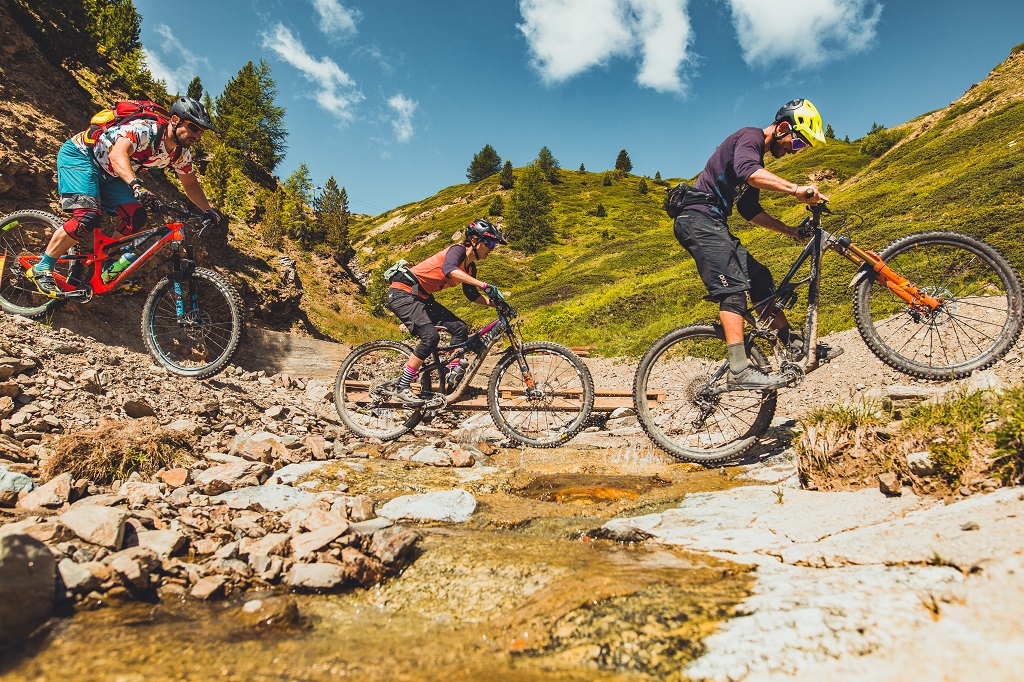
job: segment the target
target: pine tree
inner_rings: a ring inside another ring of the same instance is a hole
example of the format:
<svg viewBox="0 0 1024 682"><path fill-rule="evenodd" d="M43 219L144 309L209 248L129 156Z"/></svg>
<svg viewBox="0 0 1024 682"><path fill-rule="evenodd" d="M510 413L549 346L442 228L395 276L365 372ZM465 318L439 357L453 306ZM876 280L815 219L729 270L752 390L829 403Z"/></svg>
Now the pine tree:
<svg viewBox="0 0 1024 682"><path fill-rule="evenodd" d="M286 213L289 219L289 236L298 241L303 248L308 249L313 245L312 223L306 213L306 207L313 201L313 184L308 167L305 163L301 163L299 167L292 173L286 181L284 186L286 194L284 202Z"/></svg>
<svg viewBox="0 0 1024 682"><path fill-rule="evenodd" d="M189 84L186 91L186 96L197 101L202 101L203 93L204 92L200 77L196 75Z"/></svg>
<svg viewBox="0 0 1024 682"><path fill-rule="evenodd" d="M648 193L649 189L645 179L641 178L638 184L638 190L641 195L645 195Z"/></svg>
<svg viewBox="0 0 1024 682"><path fill-rule="evenodd" d="M584 163L581 163L579 168L579 172L580 174L584 174L586 171Z"/></svg>
<svg viewBox="0 0 1024 682"><path fill-rule="evenodd" d="M514 185L513 167L510 161L506 160L501 172L499 179L500 186L504 189L511 189Z"/></svg>
<svg viewBox="0 0 1024 682"><path fill-rule="evenodd" d="M340 190L335 179L332 175L324 185L323 189L315 199L313 204L316 221L316 230L319 235L323 235L323 241L336 255L344 260L349 260L346 256L350 252L349 229L350 216L348 202L347 192L343 186Z"/></svg>
<svg viewBox="0 0 1024 682"><path fill-rule="evenodd" d="M284 108L274 105L274 98L277 93L275 81L270 77L270 68L266 60L261 60L257 68L250 60L226 86L223 93L215 100L215 121L225 146L238 151L246 173L251 179L266 183L270 175L284 156L286 132L284 125Z"/></svg>
<svg viewBox="0 0 1024 682"><path fill-rule="evenodd" d="M560 168L559 162L553 155L548 147L544 146L540 151L536 163L542 174L550 184L558 184L558 176L557 172Z"/></svg>
<svg viewBox="0 0 1024 682"><path fill-rule="evenodd" d="M844 138L844 142L848 143L850 142L849 137L847 134Z"/></svg>
<svg viewBox="0 0 1024 682"><path fill-rule="evenodd" d="M509 239L517 248L533 253L554 240L551 218L551 196L546 184L546 176L537 161L522 171L516 187L511 196L505 211L505 216Z"/></svg>
<svg viewBox="0 0 1024 682"><path fill-rule="evenodd" d="M833 128L831 124L827 124L826 129L823 136L827 139L832 140L836 139L835 133Z"/></svg>
<svg viewBox="0 0 1024 682"><path fill-rule="evenodd" d="M499 173L501 168L501 158L490 144L486 144L478 153L474 155L471 163L467 169L466 175L470 182L478 182L492 175Z"/></svg>
<svg viewBox="0 0 1024 682"><path fill-rule="evenodd" d="M274 192L267 192L261 224L261 231L265 245L273 249L280 249L283 245L283 239L286 229L285 209L284 205L285 189L280 185Z"/></svg>
<svg viewBox="0 0 1024 682"><path fill-rule="evenodd" d="M877 122L873 122L871 127L868 133L870 135L882 131L886 129L884 125L878 124Z"/></svg>
<svg viewBox="0 0 1024 682"><path fill-rule="evenodd" d="M611 174L606 172L603 177L602 185L605 186L610 186L612 185L612 181Z"/></svg>
<svg viewBox="0 0 1024 682"><path fill-rule="evenodd" d="M616 170L623 174L628 174L633 168L631 161L626 150L622 149L618 155L615 164L615 170Z"/></svg>

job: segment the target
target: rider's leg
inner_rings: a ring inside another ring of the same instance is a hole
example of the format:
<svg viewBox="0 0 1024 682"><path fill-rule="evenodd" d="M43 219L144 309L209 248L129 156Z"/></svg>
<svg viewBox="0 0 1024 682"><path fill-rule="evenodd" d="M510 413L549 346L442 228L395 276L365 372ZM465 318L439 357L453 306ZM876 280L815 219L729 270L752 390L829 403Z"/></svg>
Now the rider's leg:
<svg viewBox="0 0 1024 682"><path fill-rule="evenodd" d="M53 268L58 259L63 255L84 236L100 225L102 217L98 210L82 208L75 208L70 219L54 232L39 262L29 269L26 273L29 279L33 281L40 292L49 296L57 295L58 290L53 277Z"/></svg>
<svg viewBox="0 0 1024 682"><path fill-rule="evenodd" d="M434 326L434 322L427 311L427 300L396 288L389 288L387 299L388 308L397 316L411 333L420 338L420 342L409 357L398 382L396 397L406 404L415 405L423 404L424 400L411 391L411 384L426 358L430 356L437 347L440 337Z"/></svg>

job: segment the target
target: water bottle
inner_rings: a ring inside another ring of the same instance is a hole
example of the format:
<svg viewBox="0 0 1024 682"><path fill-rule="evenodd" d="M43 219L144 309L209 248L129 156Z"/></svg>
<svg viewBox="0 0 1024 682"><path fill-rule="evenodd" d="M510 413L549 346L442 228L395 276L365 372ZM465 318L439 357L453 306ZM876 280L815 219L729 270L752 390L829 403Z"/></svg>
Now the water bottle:
<svg viewBox="0 0 1024 682"><path fill-rule="evenodd" d="M137 255L132 252L125 252L116 260L106 265L101 273L101 279L104 283L108 283L115 279L118 275L129 267L136 259Z"/></svg>
<svg viewBox="0 0 1024 682"><path fill-rule="evenodd" d="M463 376L469 363L463 356L459 360L457 365L450 367L447 376L447 392L454 390Z"/></svg>

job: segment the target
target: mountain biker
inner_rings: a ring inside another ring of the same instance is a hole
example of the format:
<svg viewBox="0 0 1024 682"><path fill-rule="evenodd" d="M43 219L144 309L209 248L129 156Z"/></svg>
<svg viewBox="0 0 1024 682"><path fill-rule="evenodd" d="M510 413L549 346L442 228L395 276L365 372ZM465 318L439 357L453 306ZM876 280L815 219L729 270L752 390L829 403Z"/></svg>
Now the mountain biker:
<svg viewBox="0 0 1024 682"><path fill-rule="evenodd" d="M508 245L498 228L486 220L480 219L472 222L466 227L463 242L446 248L407 270L413 277L395 277L387 293L387 306L420 341L408 359L397 388L396 398L408 405L422 405L425 401L411 391L410 387L423 363L437 348L440 338L435 325L443 327L451 334L452 346L467 341L469 328L466 323L434 299L433 294L461 283L465 295L469 300L481 305L493 307L502 296L498 288L476 278L477 262L486 259L497 244Z"/></svg>
<svg viewBox="0 0 1024 682"><path fill-rule="evenodd" d="M789 226L764 211L759 202L760 189L790 194L808 205L828 200L814 184L799 185L779 177L765 168L763 159L766 150L776 158L796 153L805 147L826 145L821 117L814 105L806 99L795 99L780 107L772 124L765 128L745 127L730 135L717 147L694 185L704 200L685 207L674 221L674 234L679 242L695 260L699 274L709 293L707 299L718 303L729 356L727 384L740 389L766 391L786 386L787 378L779 375L767 375L749 362L745 352L743 327L748 291L755 302L773 294L774 282L768 269L752 257L728 228L727 220L734 204L742 217L756 225L799 239L798 228ZM782 342L790 347L802 342L792 329L783 312L779 310L772 324ZM829 360L842 353L842 349L821 344L816 351L820 359Z"/></svg>
<svg viewBox="0 0 1024 682"><path fill-rule="evenodd" d="M219 225L223 219L222 213L211 206L195 174L189 149L206 130L216 130L205 107L190 97L179 97L169 109L170 118L166 126L151 118L136 118L106 129L91 146L85 142L85 132L78 133L63 144L57 155L58 190L63 210L71 213L71 217L52 236L39 262L27 270L26 275L44 295L55 297L59 294L52 273L54 264L76 243L101 223L102 211L115 212L122 220L115 230L115 239L128 236L144 227L148 218L147 211L158 199L143 186L138 174L148 168L173 168L189 199Z"/></svg>

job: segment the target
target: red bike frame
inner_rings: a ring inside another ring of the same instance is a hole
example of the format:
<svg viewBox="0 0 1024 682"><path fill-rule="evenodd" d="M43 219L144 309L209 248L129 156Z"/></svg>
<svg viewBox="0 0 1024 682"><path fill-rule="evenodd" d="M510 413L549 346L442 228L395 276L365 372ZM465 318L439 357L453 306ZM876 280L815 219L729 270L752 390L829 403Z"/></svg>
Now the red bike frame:
<svg viewBox="0 0 1024 682"><path fill-rule="evenodd" d="M58 260L67 263L80 262L84 268L93 267L88 280L80 283L73 283L56 271L53 273L56 286L64 292L74 292L86 283L91 295L103 295L112 291L125 282L133 271L169 243L184 241L183 222L175 222L118 239L108 237L98 228L94 230L94 246L92 252L83 254L67 254ZM129 251L154 238L158 239L112 280L106 283L101 278L102 269L107 260L118 255L118 251ZM26 269L40 260L39 255L23 255L19 260L22 267Z"/></svg>

